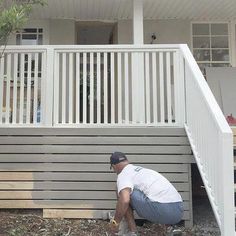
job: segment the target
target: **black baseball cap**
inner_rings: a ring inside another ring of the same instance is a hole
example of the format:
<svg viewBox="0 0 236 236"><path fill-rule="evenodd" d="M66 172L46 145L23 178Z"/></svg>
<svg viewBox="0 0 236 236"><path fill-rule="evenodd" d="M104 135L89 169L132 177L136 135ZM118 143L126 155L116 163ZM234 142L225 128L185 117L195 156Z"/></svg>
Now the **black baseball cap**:
<svg viewBox="0 0 236 236"><path fill-rule="evenodd" d="M110 157L110 165L111 163L110 170L112 167L112 165L115 165L121 162L126 161L127 161L127 158L125 154L121 152L114 152Z"/></svg>

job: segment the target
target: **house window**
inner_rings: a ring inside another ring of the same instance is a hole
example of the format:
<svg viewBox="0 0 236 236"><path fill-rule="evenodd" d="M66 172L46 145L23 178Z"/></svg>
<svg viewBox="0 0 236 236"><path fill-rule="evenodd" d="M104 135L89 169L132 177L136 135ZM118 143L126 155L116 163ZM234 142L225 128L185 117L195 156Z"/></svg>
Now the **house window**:
<svg viewBox="0 0 236 236"><path fill-rule="evenodd" d="M25 28L22 32L18 32L16 35L16 44L19 45L42 45L43 43L43 29L41 28Z"/></svg>
<svg viewBox="0 0 236 236"><path fill-rule="evenodd" d="M192 23L192 44L193 54L204 76L206 75L205 68L208 67L226 67L230 66L229 41L229 32L227 23Z"/></svg>

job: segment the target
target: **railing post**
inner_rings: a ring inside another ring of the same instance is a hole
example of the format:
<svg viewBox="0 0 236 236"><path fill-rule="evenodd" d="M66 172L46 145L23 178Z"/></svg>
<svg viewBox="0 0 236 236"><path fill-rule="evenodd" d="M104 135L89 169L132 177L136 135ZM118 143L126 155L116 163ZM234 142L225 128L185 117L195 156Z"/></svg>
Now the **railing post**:
<svg viewBox="0 0 236 236"><path fill-rule="evenodd" d="M46 68L43 68L43 73L45 77L42 81L42 119L43 117L42 121L43 125L48 126L50 126L49 127L53 125L52 119L53 113L53 92L54 72L54 48L52 47L48 47L46 51L46 63L43 63L43 67L46 66Z"/></svg>
<svg viewBox="0 0 236 236"><path fill-rule="evenodd" d="M184 61L182 53L181 53L179 49L174 55L174 80L175 80L174 84L174 88L175 100L174 98L175 104L175 120L177 125L182 125L184 124L186 119L185 116L186 105L185 104L185 80L184 65Z"/></svg>
<svg viewBox="0 0 236 236"><path fill-rule="evenodd" d="M221 235L224 236L235 235L235 230L234 207L234 174L233 165L234 167L233 160L233 137L232 133L225 133L221 138L219 142L221 146L220 149L221 153L220 158L221 156L221 163L222 171L221 178L222 182L221 184L222 188L221 192L222 196L222 209L221 222L222 220L221 229Z"/></svg>

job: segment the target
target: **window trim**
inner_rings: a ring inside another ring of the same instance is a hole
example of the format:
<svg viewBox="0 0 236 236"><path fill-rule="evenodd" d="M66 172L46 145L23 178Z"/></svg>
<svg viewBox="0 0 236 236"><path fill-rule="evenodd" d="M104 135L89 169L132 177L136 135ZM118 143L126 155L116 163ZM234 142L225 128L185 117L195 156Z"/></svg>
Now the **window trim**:
<svg viewBox="0 0 236 236"><path fill-rule="evenodd" d="M228 30L228 35L219 35L222 36L228 36L228 48L222 48L222 49L226 49L230 50L229 51L229 60L227 61L212 61L214 60L206 61L197 61L197 63L202 64L229 64L229 66L232 66L232 48L231 31L230 22L228 21L192 21L190 25L191 43L191 49L192 53L194 53L193 42L194 35L193 34L193 25L196 24L209 24L207 25L216 24L227 24ZM210 50L215 49L210 46L210 48L205 48ZM209 35L211 39L212 37L211 31ZM221 49L220 47L216 49ZM216 36L218 35L213 35ZM210 59L212 59L211 57Z"/></svg>

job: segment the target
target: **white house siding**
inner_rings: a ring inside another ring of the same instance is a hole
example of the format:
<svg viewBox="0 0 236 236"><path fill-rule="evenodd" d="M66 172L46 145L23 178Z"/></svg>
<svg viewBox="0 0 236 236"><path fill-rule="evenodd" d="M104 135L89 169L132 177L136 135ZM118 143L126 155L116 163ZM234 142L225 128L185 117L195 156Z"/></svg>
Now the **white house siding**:
<svg viewBox="0 0 236 236"><path fill-rule="evenodd" d="M51 45L65 45L76 44L76 32L75 21L73 20L64 20L59 19L57 20L50 20L50 31L49 38L50 36L50 41L49 41Z"/></svg>
<svg viewBox="0 0 236 236"><path fill-rule="evenodd" d="M157 36L157 40L153 42L156 43L160 44L179 43L187 43L190 48L191 42L191 21L185 20L148 20L144 21L144 43L148 45L151 41L151 36L154 32ZM118 43L121 44L128 44L132 43L132 21L130 20L120 20L122 21L118 21Z"/></svg>

